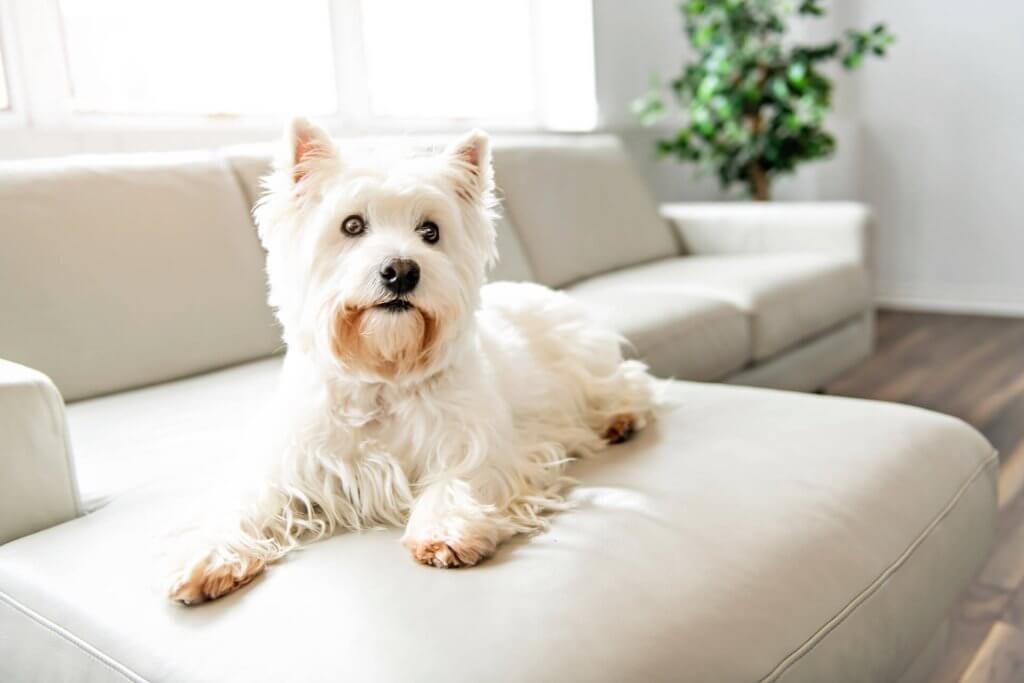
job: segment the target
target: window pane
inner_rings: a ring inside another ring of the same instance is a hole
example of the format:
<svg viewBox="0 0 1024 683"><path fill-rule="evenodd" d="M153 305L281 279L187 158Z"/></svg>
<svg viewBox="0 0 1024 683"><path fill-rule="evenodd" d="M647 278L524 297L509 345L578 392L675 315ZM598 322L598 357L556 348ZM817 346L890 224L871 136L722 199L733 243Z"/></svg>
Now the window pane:
<svg viewBox="0 0 1024 683"><path fill-rule="evenodd" d="M526 1L464 0L365 0L361 3L365 54L371 113L381 116L404 118L521 118L536 116L530 3Z"/></svg>
<svg viewBox="0 0 1024 683"><path fill-rule="evenodd" d="M592 0L558 0L536 3L538 59L543 66L539 71L542 106L541 118L546 128L561 130L590 130L597 124L597 108L594 59Z"/></svg>
<svg viewBox="0 0 1024 683"><path fill-rule="evenodd" d="M231 0L60 0L75 106L78 111L144 113L258 114L291 112L330 113L337 110L328 0L292 0L288 2L250 2Z"/></svg>

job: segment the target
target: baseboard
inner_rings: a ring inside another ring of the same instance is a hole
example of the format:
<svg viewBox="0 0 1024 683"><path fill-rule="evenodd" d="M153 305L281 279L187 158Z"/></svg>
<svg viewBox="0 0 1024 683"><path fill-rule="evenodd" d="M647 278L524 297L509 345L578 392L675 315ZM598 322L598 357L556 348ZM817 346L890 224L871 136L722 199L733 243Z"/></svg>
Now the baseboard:
<svg viewBox="0 0 1024 683"><path fill-rule="evenodd" d="M880 294L875 297L876 305L880 308L909 311L960 314L982 315L1012 317L1024 317L1024 295L1017 301L1009 301L999 300L991 301L951 298L938 298L915 296L893 295Z"/></svg>

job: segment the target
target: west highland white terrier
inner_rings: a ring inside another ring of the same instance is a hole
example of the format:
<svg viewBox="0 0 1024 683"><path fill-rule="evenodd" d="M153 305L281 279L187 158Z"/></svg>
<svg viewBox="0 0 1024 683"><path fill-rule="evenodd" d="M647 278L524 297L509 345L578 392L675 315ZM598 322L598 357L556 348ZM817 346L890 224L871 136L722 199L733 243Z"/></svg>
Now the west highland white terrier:
<svg viewBox="0 0 1024 683"><path fill-rule="evenodd" d="M342 154L324 131L300 118L288 126L283 147L255 211L260 239L266 249L271 303L282 325L287 349L274 412L273 473L222 536L204 546L172 579L169 597L188 604L218 598L248 583L269 564L300 545L340 531L404 525L402 542L417 562L442 569L479 563L512 535L545 529L547 512L565 508L565 463L625 440L651 420L657 385L642 363L621 357L620 336L591 322L582 307L566 295L532 283L483 283L496 257L494 214L496 203L488 137L476 130L438 154L413 156L391 164L367 163Z"/></svg>

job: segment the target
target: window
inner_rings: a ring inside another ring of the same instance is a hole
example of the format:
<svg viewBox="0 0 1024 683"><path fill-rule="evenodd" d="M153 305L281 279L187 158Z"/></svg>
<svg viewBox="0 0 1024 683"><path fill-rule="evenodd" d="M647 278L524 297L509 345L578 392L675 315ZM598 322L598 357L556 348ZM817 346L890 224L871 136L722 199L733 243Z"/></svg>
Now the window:
<svg viewBox="0 0 1024 683"><path fill-rule="evenodd" d="M243 3L239 0L60 0L74 111L83 112L184 114L266 114L294 110L326 115L337 109L329 10L326 0L292 0L288 2Z"/></svg>
<svg viewBox="0 0 1024 683"><path fill-rule="evenodd" d="M36 28L52 22L53 39L45 41L50 74L65 68L66 93L55 87L46 88L44 107L58 101L68 105L65 113L47 118L68 121L93 115L148 117L260 117L299 112L358 127L399 127L473 121L522 128L589 129L596 124L591 0L297 0L259 3L234 0L55 0L28 7L56 7L51 17L40 18L46 9L24 10Z"/></svg>
<svg viewBox="0 0 1024 683"><path fill-rule="evenodd" d="M373 0L362 4L366 69L371 114L399 118L479 118L498 117L521 118L528 116L536 109L531 46L531 19L529 2L489 2L477 0L444 0L437 2L410 0Z"/></svg>

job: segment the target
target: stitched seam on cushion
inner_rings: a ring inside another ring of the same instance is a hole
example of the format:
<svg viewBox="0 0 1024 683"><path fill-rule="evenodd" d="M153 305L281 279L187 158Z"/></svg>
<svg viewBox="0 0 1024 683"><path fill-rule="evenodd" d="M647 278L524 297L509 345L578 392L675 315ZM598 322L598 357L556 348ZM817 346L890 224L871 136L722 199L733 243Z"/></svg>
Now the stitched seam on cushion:
<svg viewBox="0 0 1024 683"><path fill-rule="evenodd" d="M11 596L0 590L0 603L8 605L10 608L43 627L48 631L76 648L90 658L126 680L136 683L144 683L144 679L126 667L120 664L94 647L20 603Z"/></svg>
<svg viewBox="0 0 1024 683"><path fill-rule="evenodd" d="M994 462L998 462L998 452L993 450L990 456L980 464L966 481L962 484L953 497L941 511L896 559L877 577L834 616L780 662L766 675L760 679L763 683L776 680L807 654L826 636L841 624L883 585L898 569L902 567L918 548L957 505L963 496L971 487L981 474Z"/></svg>

